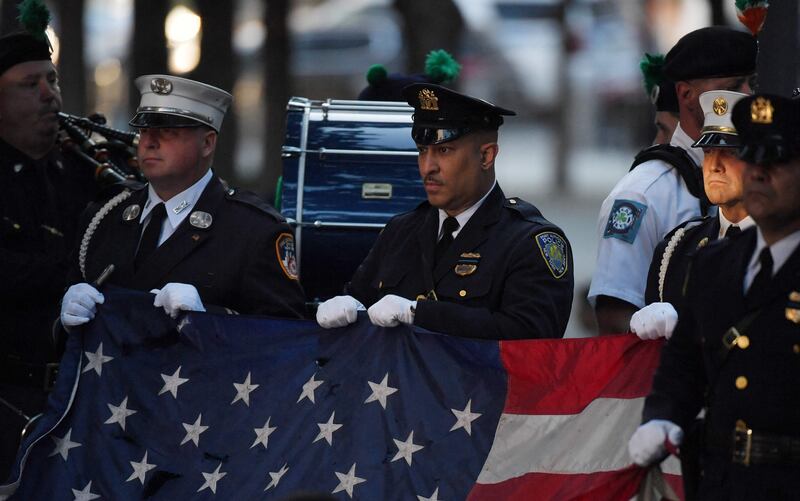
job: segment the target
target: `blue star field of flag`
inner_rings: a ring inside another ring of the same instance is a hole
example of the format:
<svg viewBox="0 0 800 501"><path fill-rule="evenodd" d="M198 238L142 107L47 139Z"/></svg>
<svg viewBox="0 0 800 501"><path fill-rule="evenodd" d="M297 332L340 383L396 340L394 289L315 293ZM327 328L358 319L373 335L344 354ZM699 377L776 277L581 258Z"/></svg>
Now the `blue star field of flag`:
<svg viewBox="0 0 800 501"><path fill-rule="evenodd" d="M58 381L47 412L24 442L12 480L19 483L14 499L89 500L98 499L281 499L297 491L326 493L340 499L460 500L467 497L489 452L506 396L506 375L500 363L497 343L446 336L402 327L387 329L373 327L365 317L351 327L326 331L307 321L188 313L176 323L151 305L152 295L111 288L93 323L69 337Z"/></svg>

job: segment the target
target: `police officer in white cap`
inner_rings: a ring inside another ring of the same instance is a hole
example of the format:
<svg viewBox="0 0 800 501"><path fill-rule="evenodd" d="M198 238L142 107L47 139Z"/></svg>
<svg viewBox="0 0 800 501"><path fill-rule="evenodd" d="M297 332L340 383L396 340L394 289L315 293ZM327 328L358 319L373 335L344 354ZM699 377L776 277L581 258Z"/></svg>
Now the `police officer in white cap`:
<svg viewBox="0 0 800 501"><path fill-rule="evenodd" d="M180 311L222 311L301 318L304 313L304 296L297 279L293 234L281 216L255 194L226 187L211 169L217 138L224 115L233 97L229 93L202 83L167 75L147 75L136 78L136 85L142 95L141 102L130 124L140 130L137 156L148 185L129 187L103 204L89 207L83 223L83 235L71 275L73 284L63 297L60 321L68 329L89 322L105 298L91 283L111 265L115 266L106 283L155 293L154 303L175 318Z"/></svg>

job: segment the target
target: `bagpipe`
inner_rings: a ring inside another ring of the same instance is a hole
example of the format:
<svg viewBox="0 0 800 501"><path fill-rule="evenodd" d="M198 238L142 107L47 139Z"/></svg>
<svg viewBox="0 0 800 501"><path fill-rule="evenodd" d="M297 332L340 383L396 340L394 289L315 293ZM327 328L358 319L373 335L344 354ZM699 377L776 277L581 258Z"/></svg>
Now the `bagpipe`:
<svg viewBox="0 0 800 501"><path fill-rule="evenodd" d="M60 149L94 170L97 182L103 186L131 180L145 181L138 167L137 148L139 137L138 133L119 130L106 125L106 118L101 114L96 113L87 117L82 117L59 112L60 129L58 139Z"/></svg>

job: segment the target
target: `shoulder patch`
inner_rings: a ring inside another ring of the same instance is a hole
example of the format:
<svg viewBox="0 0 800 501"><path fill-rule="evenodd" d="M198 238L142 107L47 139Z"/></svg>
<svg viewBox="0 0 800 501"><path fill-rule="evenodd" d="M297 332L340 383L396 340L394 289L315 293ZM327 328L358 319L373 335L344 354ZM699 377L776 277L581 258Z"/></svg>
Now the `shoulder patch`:
<svg viewBox="0 0 800 501"><path fill-rule="evenodd" d="M549 231L545 231L536 235L535 239L544 260L553 276L558 279L564 276L568 268L568 247L566 241L557 233Z"/></svg>
<svg viewBox="0 0 800 501"><path fill-rule="evenodd" d="M289 233L281 233L276 240L276 256L280 266L283 271L290 280L298 280L297 263L295 249L295 243L293 235Z"/></svg>
<svg viewBox="0 0 800 501"><path fill-rule="evenodd" d="M618 199L614 201L603 236L603 238L617 238L628 243L633 243L639 230L642 220L647 209L647 206L638 202L622 199Z"/></svg>
<svg viewBox="0 0 800 501"><path fill-rule="evenodd" d="M269 215L280 222L284 222L285 218L267 202L256 194L249 191L230 188L225 191L225 197L226 199L241 203L257 209L260 211Z"/></svg>

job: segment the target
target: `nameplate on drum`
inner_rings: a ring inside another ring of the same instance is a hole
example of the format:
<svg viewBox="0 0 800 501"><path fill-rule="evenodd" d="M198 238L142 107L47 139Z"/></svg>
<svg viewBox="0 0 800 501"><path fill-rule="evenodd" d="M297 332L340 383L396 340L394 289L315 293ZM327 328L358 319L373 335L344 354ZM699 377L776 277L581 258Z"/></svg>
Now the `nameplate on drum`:
<svg viewBox="0 0 800 501"><path fill-rule="evenodd" d="M386 183L362 183L362 199L392 199L392 184Z"/></svg>

